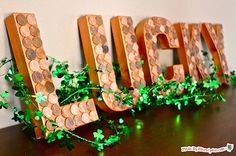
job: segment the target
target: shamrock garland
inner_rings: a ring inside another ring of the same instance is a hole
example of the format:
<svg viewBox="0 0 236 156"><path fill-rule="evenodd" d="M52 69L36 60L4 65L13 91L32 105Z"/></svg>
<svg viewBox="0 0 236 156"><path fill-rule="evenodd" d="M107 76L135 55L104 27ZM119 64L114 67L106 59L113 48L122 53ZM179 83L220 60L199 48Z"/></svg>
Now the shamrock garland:
<svg viewBox="0 0 236 156"><path fill-rule="evenodd" d="M213 71L208 78L197 82L192 80L191 76L186 76L186 81L178 83L175 81L165 81L164 76L159 76L157 83L152 84L152 86L140 86L139 90L140 96L134 108L130 110L133 115L135 111L139 111L157 106L168 105L175 105L179 110L186 106L206 104L216 101L225 101L223 94L217 90L221 85L221 84L215 73L216 73L217 68L210 64L210 67ZM68 62L63 62L51 57L47 57L51 62L50 69L54 77L57 78L62 79L59 87L56 92L59 98L59 103L63 105L65 104L88 99L92 90L99 90L102 92L110 91L98 86L94 86L88 77L89 67L87 66L83 66L82 70L70 72ZM36 106L31 98L35 98L35 101L39 103L46 100L45 96L40 92L36 95L31 95L23 80L22 75L17 72L16 68L12 64L5 77L5 79L12 84L12 88L15 92L15 96L19 98L24 104L35 106L35 111L31 112L27 107L23 111L13 106L8 101L9 96L10 96L8 91L0 91L0 107L3 108L12 110L14 115L13 120L23 123L23 129L33 129L34 127L30 120L32 116L37 120L40 120L44 115ZM64 147L65 146L71 151L74 147L74 142L84 141L90 144L99 151L103 150L107 146L111 146L117 143L120 143L122 135L128 137L131 131L131 129L125 124L123 119L121 118L117 121L101 118L107 123L107 127L111 130L112 134L106 137L103 133L103 130L98 128L93 133L94 140L89 140L77 134L62 128L61 129L48 134L46 137L47 142L50 143L57 140L61 140L60 146ZM120 85L122 92L126 94L123 98L120 93L114 93L117 100L122 99L122 103L128 105L133 105L132 100L132 94L129 94L129 89ZM235 72L231 72L230 75L224 75L228 80L230 85L236 86L236 77ZM114 70L115 70L118 82L120 82L120 73L119 66L114 63ZM11 59L3 58L0 63L0 68L13 61ZM184 93L179 95L178 89L182 89ZM45 133L46 127L42 125L41 128ZM51 121L55 127L60 127L53 121ZM105 116L104 112L99 112L100 116ZM205 51L203 54L208 57ZM165 95L160 93L165 91ZM102 97L98 95L98 100Z"/></svg>

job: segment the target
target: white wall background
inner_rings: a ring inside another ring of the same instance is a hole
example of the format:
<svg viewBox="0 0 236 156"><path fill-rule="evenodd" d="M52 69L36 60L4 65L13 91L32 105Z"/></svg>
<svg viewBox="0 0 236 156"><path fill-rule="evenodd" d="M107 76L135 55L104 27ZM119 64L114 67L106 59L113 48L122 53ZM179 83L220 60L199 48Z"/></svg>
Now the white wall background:
<svg viewBox="0 0 236 156"><path fill-rule="evenodd" d="M233 18L236 4L236 0L153 0L83 0L72 0L68 1L62 0L0 0L0 58L7 57L11 57L10 53L9 44L3 19L13 12L26 12L35 13L41 32L41 36L43 40L45 49L48 55L55 57L61 60L68 60L72 66L73 69L78 69L78 67L83 61L81 57L81 50L78 32L77 21L78 17L87 14L97 14L102 15L105 24L108 41L111 46L110 18L117 15L125 15L132 16L135 25L144 18L152 16L159 16L167 18L172 22L203 22L222 23L224 27L225 37L226 57L228 61L230 69L236 69L236 64L233 62L236 57L234 50L236 46L234 42L236 35L236 30L232 29L236 27L236 20L234 17ZM17 123L11 121L13 114L9 111L2 109L0 111L0 129ZM161 56L163 63L167 65L172 64L172 52L167 52ZM3 77L0 77L0 91L2 90L9 89L8 84L4 81ZM17 99L12 98L11 102L20 107L19 103ZM5 68L0 70L0 75L6 72Z"/></svg>

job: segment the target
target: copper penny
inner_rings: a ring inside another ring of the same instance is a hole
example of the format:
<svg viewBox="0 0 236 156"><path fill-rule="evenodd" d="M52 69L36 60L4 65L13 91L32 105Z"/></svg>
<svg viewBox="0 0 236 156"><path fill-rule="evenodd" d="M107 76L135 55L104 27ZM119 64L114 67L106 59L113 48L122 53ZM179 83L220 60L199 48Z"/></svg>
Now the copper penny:
<svg viewBox="0 0 236 156"><path fill-rule="evenodd" d="M139 70L139 76L140 78L144 78L144 74L142 70Z"/></svg>
<svg viewBox="0 0 236 156"><path fill-rule="evenodd" d="M102 44L105 44L107 41L106 37L103 35L101 35L100 38Z"/></svg>
<svg viewBox="0 0 236 156"><path fill-rule="evenodd" d="M24 37L29 37L30 35L30 31L28 26L24 26L20 27L20 34Z"/></svg>
<svg viewBox="0 0 236 156"><path fill-rule="evenodd" d="M103 53L103 49L101 45L97 45L95 48L95 52L98 54L102 54Z"/></svg>
<svg viewBox="0 0 236 156"><path fill-rule="evenodd" d="M109 62L106 67L106 69L109 73L113 72L113 67Z"/></svg>
<svg viewBox="0 0 236 156"><path fill-rule="evenodd" d="M116 82L112 82L114 83L111 83L110 89L114 91L118 90L118 86L117 86Z"/></svg>
<svg viewBox="0 0 236 156"><path fill-rule="evenodd" d="M105 65L101 64L99 67L99 71L103 73L107 72L106 71L106 69Z"/></svg>
<svg viewBox="0 0 236 156"><path fill-rule="evenodd" d="M141 85L144 85L145 87L146 83L145 79L141 79Z"/></svg>
<svg viewBox="0 0 236 156"><path fill-rule="evenodd" d="M129 33L130 34L126 34L125 39L125 40L127 43L125 44L129 43L127 44L132 44L131 38L131 34Z"/></svg>
<svg viewBox="0 0 236 156"><path fill-rule="evenodd" d="M84 124L82 120L82 116L81 115L77 115L75 116L74 117L74 122L76 126L80 126Z"/></svg>
<svg viewBox="0 0 236 156"><path fill-rule="evenodd" d="M44 49L41 47L36 49L36 54L38 58L46 58L46 55Z"/></svg>
<svg viewBox="0 0 236 156"><path fill-rule="evenodd" d="M123 30L122 28L124 34L128 34L129 30L130 29L126 26L123 26Z"/></svg>
<svg viewBox="0 0 236 156"><path fill-rule="evenodd" d="M37 25L36 19L34 15L32 14L30 15L28 15L27 18L29 24L32 25Z"/></svg>
<svg viewBox="0 0 236 156"><path fill-rule="evenodd" d="M101 77L101 81L104 83L108 83L109 82L108 77L108 75L106 74L102 74Z"/></svg>
<svg viewBox="0 0 236 156"><path fill-rule="evenodd" d="M25 16L23 14L19 14L16 16L16 20L19 25L23 26L27 24L27 20Z"/></svg>
<svg viewBox="0 0 236 156"><path fill-rule="evenodd" d="M35 26L31 26L29 30L30 30L30 34L35 37L39 36L40 33L39 29Z"/></svg>
<svg viewBox="0 0 236 156"><path fill-rule="evenodd" d="M152 44L153 51L154 50L158 49L158 44L154 42Z"/></svg>
<svg viewBox="0 0 236 156"><path fill-rule="evenodd" d="M126 48L128 52L132 52L133 49L131 44L127 44Z"/></svg>
<svg viewBox="0 0 236 156"><path fill-rule="evenodd" d="M89 114L91 120L94 121L98 119L98 116L96 112L95 111L91 111Z"/></svg>
<svg viewBox="0 0 236 156"><path fill-rule="evenodd" d="M160 26L155 26L154 28L156 33L158 33L162 30L160 30Z"/></svg>
<svg viewBox="0 0 236 156"><path fill-rule="evenodd" d="M94 16L90 16L89 18L89 22L90 24L95 26L96 24L96 20Z"/></svg>
<svg viewBox="0 0 236 156"><path fill-rule="evenodd" d="M104 55L101 54L97 56L96 61L100 64L104 63Z"/></svg>
<svg viewBox="0 0 236 156"><path fill-rule="evenodd" d="M139 53L138 52L139 48L137 43L134 43L133 45L133 49L136 53L137 52L138 55Z"/></svg>
<svg viewBox="0 0 236 156"><path fill-rule="evenodd" d="M105 61L108 63L112 62L111 58L111 54L110 53L106 53L104 57Z"/></svg>
<svg viewBox="0 0 236 156"><path fill-rule="evenodd" d="M158 59L159 58L159 54L158 50L155 50L154 53L154 57Z"/></svg>
<svg viewBox="0 0 236 156"><path fill-rule="evenodd" d="M130 27L133 23L132 18L130 17L128 17L127 19L127 23Z"/></svg>
<svg viewBox="0 0 236 156"><path fill-rule="evenodd" d="M153 66L157 65L156 64L156 59L151 58L150 60L150 64Z"/></svg>
<svg viewBox="0 0 236 156"><path fill-rule="evenodd" d="M28 37L27 37L23 39L22 42L24 47L27 48L31 48L32 46L32 40Z"/></svg>
<svg viewBox="0 0 236 156"><path fill-rule="evenodd" d="M99 24L99 26L103 24L102 17L100 16L96 16L96 22L98 26Z"/></svg>
<svg viewBox="0 0 236 156"><path fill-rule="evenodd" d="M82 117L82 121L85 123L89 123L90 121L90 117L87 113L83 113Z"/></svg>
<svg viewBox="0 0 236 156"><path fill-rule="evenodd" d="M162 25L160 26L160 30L163 34L165 30L165 27Z"/></svg>
<svg viewBox="0 0 236 156"><path fill-rule="evenodd" d="M42 107L47 107L48 106L48 102L46 101L41 101L43 102L39 103Z"/></svg>
<svg viewBox="0 0 236 156"><path fill-rule="evenodd" d="M34 37L32 40L32 44L37 48L41 47L42 45L42 41L40 37Z"/></svg>
<svg viewBox="0 0 236 156"><path fill-rule="evenodd" d="M41 73L36 71L34 73L33 71L32 78L35 83L40 83L43 79L43 77Z"/></svg>
<svg viewBox="0 0 236 156"><path fill-rule="evenodd" d="M132 62L131 61L130 66L131 70L135 70L136 68L136 64Z"/></svg>
<svg viewBox="0 0 236 156"><path fill-rule="evenodd" d="M57 125L60 127L64 127L65 125L64 126L65 122L65 118L62 116L57 116L55 122L56 120Z"/></svg>
<svg viewBox="0 0 236 156"><path fill-rule="evenodd" d="M45 124L47 129L47 130L52 131L56 128L53 126L51 121L47 120Z"/></svg>
<svg viewBox="0 0 236 156"><path fill-rule="evenodd" d="M147 40L151 40L152 39L152 35L150 33L146 33L145 36L145 37Z"/></svg>
<svg viewBox="0 0 236 156"><path fill-rule="evenodd" d="M132 26L129 27L129 32L133 34L134 34L135 30L134 32L134 27Z"/></svg>
<svg viewBox="0 0 236 156"><path fill-rule="evenodd" d="M109 49L107 45L102 45L103 52L105 53L109 52Z"/></svg>
<svg viewBox="0 0 236 156"><path fill-rule="evenodd" d="M91 27L90 25L90 30L92 34L96 34L98 32L98 28L92 25Z"/></svg>
<svg viewBox="0 0 236 156"><path fill-rule="evenodd" d="M117 79L115 79L115 74L113 72L109 74L109 79L112 83L113 82Z"/></svg>
<svg viewBox="0 0 236 156"><path fill-rule="evenodd" d="M51 92L55 91L55 87L53 83L49 81L48 80L45 84L45 88L48 93L53 93Z"/></svg>
<svg viewBox="0 0 236 156"><path fill-rule="evenodd" d="M40 69L38 61L34 60L32 60L31 62L30 60L29 66L32 71L40 71Z"/></svg>
<svg viewBox="0 0 236 156"><path fill-rule="evenodd" d="M26 53L26 55L27 59L32 60L34 60L36 57L36 52L32 49L27 49L25 53Z"/></svg>
<svg viewBox="0 0 236 156"><path fill-rule="evenodd" d="M134 44L137 40L135 35L131 35L131 40Z"/></svg>
<svg viewBox="0 0 236 156"><path fill-rule="evenodd" d="M61 109L59 105L57 104L53 104L51 108L52 110L53 115L57 116L61 115Z"/></svg>
<svg viewBox="0 0 236 156"><path fill-rule="evenodd" d="M114 94L110 93L108 95L108 99L110 102L114 102L115 100L115 98Z"/></svg>
<svg viewBox="0 0 236 156"><path fill-rule="evenodd" d="M134 62L135 60L135 55L133 53L129 53L128 57L130 61Z"/></svg>
<svg viewBox="0 0 236 156"><path fill-rule="evenodd" d="M48 70L48 63L46 59L41 59L39 62L40 67L41 69L45 69Z"/></svg>
<svg viewBox="0 0 236 156"><path fill-rule="evenodd" d="M138 70L132 72L132 76L134 79L138 77Z"/></svg>
<svg viewBox="0 0 236 156"><path fill-rule="evenodd" d="M100 37L97 35L93 35L92 38L93 43L96 45L98 45L100 42Z"/></svg>
<svg viewBox="0 0 236 156"><path fill-rule="evenodd" d="M47 107L44 107L42 111L44 115L48 118L50 118L52 116L52 112L51 108Z"/></svg>
<svg viewBox="0 0 236 156"><path fill-rule="evenodd" d="M139 89L135 88L133 92L133 94L136 98L137 97L140 95Z"/></svg>
<svg viewBox="0 0 236 156"><path fill-rule="evenodd" d="M45 86L39 83L37 85L36 83L35 90L37 92L44 92L45 88L43 87Z"/></svg>
<svg viewBox="0 0 236 156"><path fill-rule="evenodd" d="M155 27L153 28L151 28L151 34L154 35L156 34L156 30Z"/></svg>
<svg viewBox="0 0 236 156"><path fill-rule="evenodd" d="M142 65L140 61L138 62L136 62L136 66L138 69L142 68Z"/></svg>
<svg viewBox="0 0 236 156"><path fill-rule="evenodd" d="M80 102L78 106L79 106L79 108L80 112L85 113L87 110L86 102L85 101L81 101L83 102Z"/></svg>
<svg viewBox="0 0 236 156"><path fill-rule="evenodd" d="M53 104L57 104L58 102L58 98L56 94L54 93L50 93L48 96L48 101Z"/></svg>
<svg viewBox="0 0 236 156"><path fill-rule="evenodd" d="M76 104L72 104L71 107L71 112L73 115L77 115L81 114L82 115L82 113L81 113L79 108L78 103L74 103Z"/></svg>
<svg viewBox="0 0 236 156"><path fill-rule="evenodd" d="M169 27L167 26L165 26L165 31L164 31L167 35L169 32Z"/></svg>
<svg viewBox="0 0 236 156"><path fill-rule="evenodd" d="M71 117L67 117L69 118L66 118L65 122L65 126L69 129L73 129L75 125L74 121Z"/></svg>
<svg viewBox="0 0 236 156"><path fill-rule="evenodd" d="M103 26L99 26L98 28L98 32L102 35L106 34L105 33L105 30Z"/></svg>
<svg viewBox="0 0 236 156"><path fill-rule="evenodd" d="M70 109L71 106L70 105L66 105L62 107L62 115L65 117L70 117L72 115L71 112L71 107Z"/></svg>
<svg viewBox="0 0 236 156"><path fill-rule="evenodd" d="M134 87L137 88L139 88L140 84L140 82L136 81L134 83Z"/></svg>
<svg viewBox="0 0 236 156"><path fill-rule="evenodd" d="M127 25L127 18L125 17L121 17L120 20L123 25Z"/></svg>
<svg viewBox="0 0 236 156"><path fill-rule="evenodd" d="M146 23L145 28L146 31L150 31L151 27L151 26L147 24Z"/></svg>
<svg viewBox="0 0 236 156"><path fill-rule="evenodd" d="M95 105L93 100L88 100L87 103L86 107L88 108L86 109L93 111L91 110L95 110Z"/></svg>
<svg viewBox="0 0 236 156"><path fill-rule="evenodd" d="M46 81L52 80L52 76L51 72L48 71L48 70L44 70L42 71L43 77Z"/></svg>
<svg viewBox="0 0 236 156"><path fill-rule="evenodd" d="M105 90L110 90L110 85L108 84L104 84L103 87Z"/></svg>

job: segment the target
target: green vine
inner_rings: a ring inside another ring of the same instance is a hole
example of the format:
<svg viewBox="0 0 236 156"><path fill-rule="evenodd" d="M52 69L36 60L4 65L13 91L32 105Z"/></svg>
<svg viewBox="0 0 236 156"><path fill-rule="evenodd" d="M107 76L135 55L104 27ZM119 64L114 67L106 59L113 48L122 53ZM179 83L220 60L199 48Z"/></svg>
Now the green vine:
<svg viewBox="0 0 236 156"><path fill-rule="evenodd" d="M159 76L157 83L152 84L152 86L140 86L139 91L140 95L136 105L131 110L132 114L139 111L157 106L168 105L175 105L179 110L186 106L191 106L195 105L198 106L202 104L208 104L214 101L225 101L223 93L218 90L221 84L215 73L217 69L211 62L210 67L213 71L207 79L204 79L197 82L192 80L191 76L186 76L185 81L179 83L175 81L166 81L163 76ZM98 90L101 92L113 92L110 90L106 90L99 86L93 86L92 82L89 79L88 74L90 70L87 65L83 66L81 71L70 71L68 62L62 62L49 56L47 60L51 61L50 69L54 77L61 80L60 86L56 91L59 98L59 103L62 105L83 100L87 100L91 95L91 90ZM75 133L62 128L57 125L56 122L50 120L54 126L61 129L50 133L46 137L47 142L50 143L61 139L60 147L66 147L71 151L74 147L74 143L84 141L90 144L99 151L103 150L107 146L111 146L117 143L120 143L122 135L128 137L131 131L131 129L125 124L123 119L121 118L117 121L106 119L106 117L98 122L100 123L106 123L111 132L109 136L105 136L102 129L99 128L94 131L92 135L94 140L87 139ZM46 97L40 92L35 95L31 95L23 79L22 75L18 73L15 67L11 66L4 78L11 83L14 91L14 95L19 98L22 103L33 106L35 110L32 113L27 106L23 111L11 105L8 101L9 96L10 96L8 91L0 91L0 108L11 109L14 115L12 119L21 123L24 125L23 129L34 129L31 120L32 117L39 121L42 117L46 117L37 107L34 102L40 103L46 100ZM121 97L121 93L114 93L117 100L122 100L123 105L133 105L133 97L128 88L123 87L120 83L121 79L120 72L118 64L114 64L114 69L116 72L117 80L122 91L122 95L127 94ZM231 72L230 75L225 75L231 86L236 86L236 77L235 72ZM12 61L6 58L5 58L0 61L0 68ZM42 125L41 128L45 133L46 127ZM104 116L105 114L101 112L100 114ZM178 93L182 90L183 94ZM205 52L204 55L209 58ZM101 100L100 96L96 97Z"/></svg>

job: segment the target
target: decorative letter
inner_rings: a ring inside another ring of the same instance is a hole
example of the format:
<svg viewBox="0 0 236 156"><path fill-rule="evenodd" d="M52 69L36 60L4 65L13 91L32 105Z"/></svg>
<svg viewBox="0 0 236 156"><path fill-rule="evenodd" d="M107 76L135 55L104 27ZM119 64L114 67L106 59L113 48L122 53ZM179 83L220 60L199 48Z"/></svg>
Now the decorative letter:
<svg viewBox="0 0 236 156"><path fill-rule="evenodd" d="M78 22L84 50L86 61L91 69L90 72L90 78L94 84L100 85L102 87L108 90L110 89L115 92L121 92L118 88L115 77L115 75L112 64L111 55L107 43L102 17L95 15L90 16L84 16L79 19ZM123 80L125 87L134 87L133 96L134 105L139 93L137 88L143 83L145 86L144 74L142 70L141 60L138 51L138 47L134 33L134 29L132 25L132 19L129 17L116 17L111 20L114 37L115 42L117 50L117 55L121 70ZM130 107L117 101L112 93L102 92L103 101L96 101L100 108L106 111L123 111L129 109ZM93 69L98 69L98 72ZM125 32L125 34L122 33Z"/></svg>
<svg viewBox="0 0 236 156"><path fill-rule="evenodd" d="M215 66L219 67L218 71L217 69L217 74L220 79L222 83L227 83L225 78L222 76L225 74L229 74L228 67L224 52L224 44L223 37L224 39L223 32L223 26L220 24L216 24L214 25L209 23L206 23L202 24L202 35L207 44L210 51L212 55L214 62Z"/></svg>
<svg viewBox="0 0 236 156"><path fill-rule="evenodd" d="M40 34L34 14L15 13L6 18L6 24L11 44L19 72L24 76L24 80L31 92L34 96L37 92L43 92L44 95L47 96L47 101L39 104L35 103L43 114L48 118L43 117L42 116L42 121L37 121L32 118L32 121L37 127L35 131L37 138L43 137L40 128L41 124L45 124L47 128L47 132L52 132L55 128L52 124L47 118L52 120L56 122L58 126L66 129L71 130L83 125L97 120L98 116L96 110L93 99L90 99L86 101L78 102L60 107L58 101L54 85L52 81L52 76L49 70L48 65L40 36ZM31 111L34 111L36 109L30 104Z"/></svg>
<svg viewBox="0 0 236 156"><path fill-rule="evenodd" d="M162 74L162 71L160 63L159 58L158 48L178 48L179 44L177 36L175 29L169 21L163 18L157 17L154 17L147 19L138 24L136 28L136 33L140 50L141 56L144 60L145 61L144 66L144 73L146 80L146 81L150 86L150 82L157 82L157 80L158 76ZM166 74L166 79L169 80L173 79L177 81L183 81L185 77L184 72L183 65L173 65L175 66L167 67Z"/></svg>
<svg viewBox="0 0 236 156"><path fill-rule="evenodd" d="M200 52L200 44L201 38L200 34L201 30L201 24L193 24L189 26L188 24L184 23L178 23L180 24L175 24L175 27L178 34L178 38L180 43L180 47L178 49L178 54L180 62L180 63L184 65L185 74L186 73L193 77L194 80L199 80L199 75L200 77L201 78L206 78L210 75L209 74L208 70L204 64L201 53Z"/></svg>

